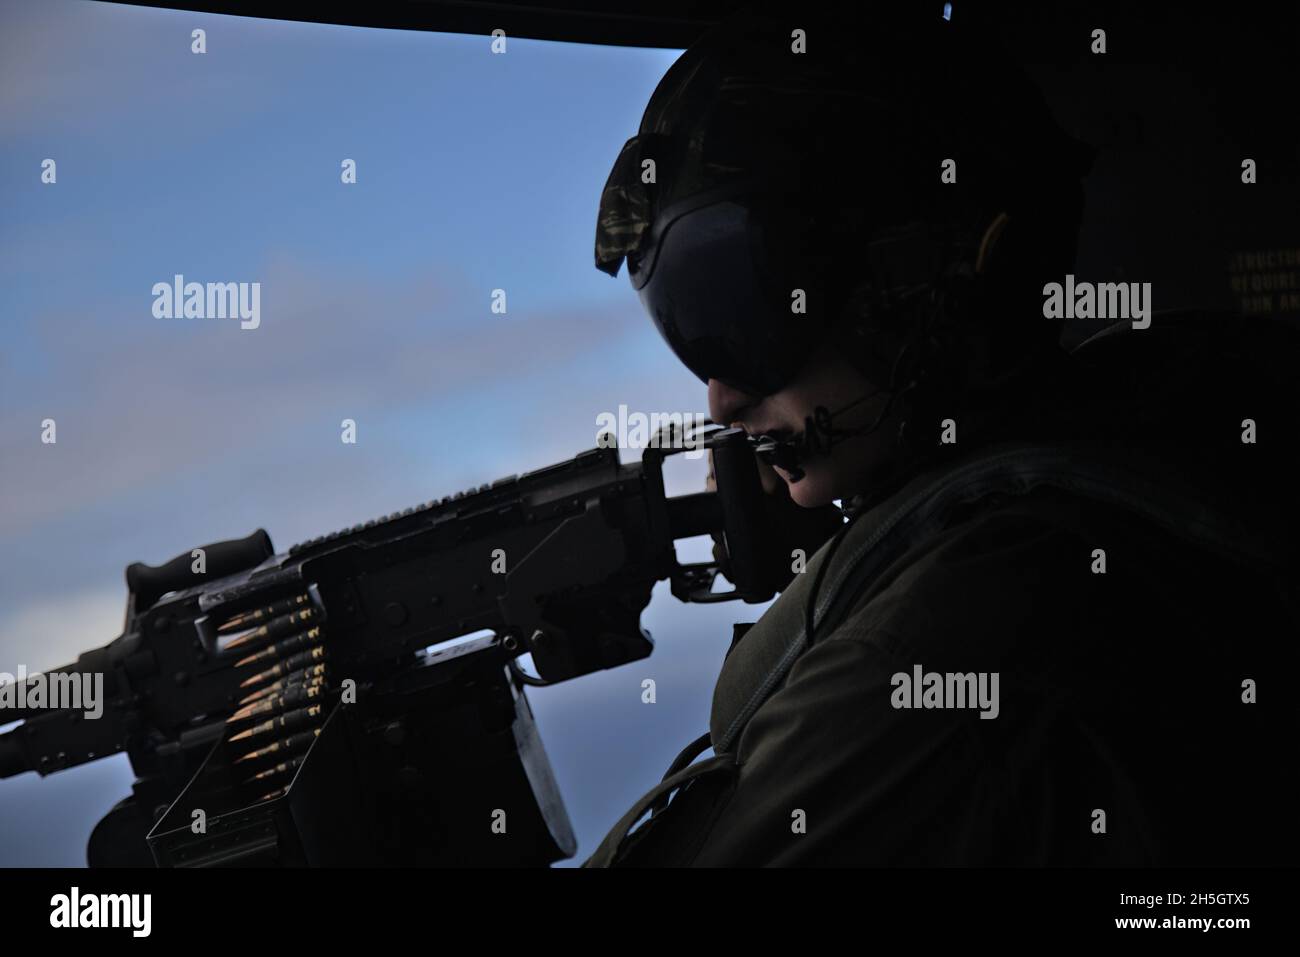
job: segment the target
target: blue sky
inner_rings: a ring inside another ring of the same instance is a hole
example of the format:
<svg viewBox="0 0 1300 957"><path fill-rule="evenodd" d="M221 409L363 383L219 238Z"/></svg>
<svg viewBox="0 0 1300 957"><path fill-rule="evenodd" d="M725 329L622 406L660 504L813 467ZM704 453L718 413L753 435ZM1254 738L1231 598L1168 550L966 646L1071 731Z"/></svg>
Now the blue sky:
<svg viewBox="0 0 1300 957"><path fill-rule="evenodd" d="M266 527L278 547L467 487L567 458L593 445L600 411L704 412L703 386L676 363L645 317L624 275L612 280L591 265L596 203L610 166L676 52L510 40L505 55L492 55L487 38L252 20L70 0L0 1L0 551L0 672L54 667L119 634L125 599L122 570L131 561L161 562L188 548ZM679 606L661 586L643 620L659 644L649 661L529 694L585 857L616 818L660 776L678 749L706 728L711 689L735 620L753 620L761 609L743 606ZM91 826L130 787L130 767L122 756L43 779L31 774L0 781L0 864L81 865ZM236 321L154 319L151 287L178 274L197 282L261 282L261 328L242 331ZM700 486L704 470L699 462L670 476L677 492ZM658 704L641 704L641 680L657 680ZM357 444L340 443L341 419L357 421ZM192 29L207 30L207 54L190 53ZM39 442L44 418L57 421L57 445ZM357 161L357 184L339 182L343 159ZM57 184L40 183L43 159L57 161ZM490 311L494 288L507 290L507 315Z"/></svg>

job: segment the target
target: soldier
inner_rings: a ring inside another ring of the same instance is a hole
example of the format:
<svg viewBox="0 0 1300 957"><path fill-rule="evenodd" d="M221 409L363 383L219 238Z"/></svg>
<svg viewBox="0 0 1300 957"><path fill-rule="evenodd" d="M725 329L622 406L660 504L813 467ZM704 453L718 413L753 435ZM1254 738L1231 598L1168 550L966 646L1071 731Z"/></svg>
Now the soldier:
<svg viewBox="0 0 1300 957"><path fill-rule="evenodd" d="M1043 308L1043 286L1071 272L1092 150L1060 130L1033 84L982 38L936 17L878 16L860 24L741 20L714 30L674 63L650 99L638 134L624 146L601 196L595 264L613 276L623 262L645 308L676 356L706 384L713 421L746 428L779 478L777 494L812 510L842 499L850 517L756 624L734 641L716 685L709 732L687 747L657 785L616 824L586 865L1160 865L1281 863L1297 847L1282 769L1297 727L1288 687L1265 682L1294 659L1280 628L1294 628L1294 594L1281 547L1296 521L1274 444L1246 440L1244 417L1281 409L1256 365L1267 330L1187 317L1137 332L1123 323L1069 354Z"/></svg>

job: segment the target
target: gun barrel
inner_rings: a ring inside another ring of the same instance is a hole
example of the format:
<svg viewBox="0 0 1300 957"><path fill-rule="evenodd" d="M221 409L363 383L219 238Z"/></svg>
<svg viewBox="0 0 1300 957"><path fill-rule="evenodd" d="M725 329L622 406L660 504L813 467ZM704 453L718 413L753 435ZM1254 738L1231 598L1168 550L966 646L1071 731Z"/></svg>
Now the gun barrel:
<svg viewBox="0 0 1300 957"><path fill-rule="evenodd" d="M30 770L28 759L16 729L0 735L0 778L6 778Z"/></svg>
<svg viewBox="0 0 1300 957"><path fill-rule="evenodd" d="M7 683L0 685L0 725L33 718L49 713L52 709L43 706L27 707L20 707L16 705L6 705L6 697L15 702L28 698L23 688L30 685L38 678L47 683L54 675L81 673L87 671L77 664L70 664L41 672L28 675L20 682Z"/></svg>

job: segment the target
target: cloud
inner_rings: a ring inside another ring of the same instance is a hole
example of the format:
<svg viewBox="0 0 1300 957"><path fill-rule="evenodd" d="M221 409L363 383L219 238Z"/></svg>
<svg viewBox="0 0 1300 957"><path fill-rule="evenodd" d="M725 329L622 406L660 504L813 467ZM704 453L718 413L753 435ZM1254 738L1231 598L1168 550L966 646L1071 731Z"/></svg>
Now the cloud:
<svg viewBox="0 0 1300 957"><path fill-rule="evenodd" d="M19 664L25 666L30 674L72 663L80 653L103 645L121 633L124 620L125 592L95 588L53 598L44 598L21 605L0 618L0 671L16 675Z"/></svg>
<svg viewBox="0 0 1300 957"><path fill-rule="evenodd" d="M0 536L11 536L51 516L84 508L174 478L177 469L204 470L231 459L283 461L286 466L337 452L342 418L381 422L408 409L426 409L428 431L409 439L434 443L465 440L453 416L438 416L439 404L490 406L532 378L548 383L533 405L561 416L567 403L591 408L592 401L555 391L565 369L597 361L624 337L645 332L634 303L619 309L590 305L544 312L518 308L505 317L490 314L486 293L480 304L468 305L436 279L417 275L395 281L333 276L289 254L279 254L258 275L262 285L262 325L245 331L233 320L153 319L150 286L171 276L143 277L137 302L117 301L92 318L59 311L41 315L33 325L44 361L55 368L46 381L15 391L0 419L0 452L6 486L27 493L0 498ZM40 422L48 416L57 422L58 444L40 444ZM241 278L187 276L196 281ZM601 409L618 397L598 399ZM508 414L517 398L503 404Z"/></svg>
<svg viewBox="0 0 1300 957"><path fill-rule="evenodd" d="M312 27L185 11L150 9L80 0L44 0L36 5L22 0L10 0L0 5L0 112L6 137L76 135L112 130L116 125L143 116L162 117L182 110L192 113L215 110L235 99L267 112L282 109L293 91L267 86L258 71L208 69L204 60L190 51L192 28L201 27L209 32L210 57L217 59L236 49L246 65L267 57L285 30L297 30L300 38ZM182 57L187 69L175 68Z"/></svg>

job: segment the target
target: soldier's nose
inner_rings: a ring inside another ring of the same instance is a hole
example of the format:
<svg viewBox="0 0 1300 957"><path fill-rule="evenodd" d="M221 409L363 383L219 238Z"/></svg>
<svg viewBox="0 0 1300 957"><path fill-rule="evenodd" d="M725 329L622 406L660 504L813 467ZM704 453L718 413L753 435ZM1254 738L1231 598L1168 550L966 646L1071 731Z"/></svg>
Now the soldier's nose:
<svg viewBox="0 0 1300 957"><path fill-rule="evenodd" d="M727 385L716 379L708 380L708 396L710 415L713 422L728 426L740 418L745 409L757 401L757 397L753 396Z"/></svg>

